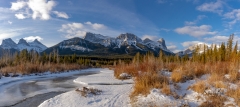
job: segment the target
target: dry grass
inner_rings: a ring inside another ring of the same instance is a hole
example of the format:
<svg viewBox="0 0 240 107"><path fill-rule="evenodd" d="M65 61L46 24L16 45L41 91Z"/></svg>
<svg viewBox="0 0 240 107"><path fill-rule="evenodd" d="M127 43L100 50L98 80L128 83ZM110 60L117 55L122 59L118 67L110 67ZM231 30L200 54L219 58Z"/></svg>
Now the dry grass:
<svg viewBox="0 0 240 107"><path fill-rule="evenodd" d="M183 73L181 70L174 70L172 73L171 78L173 82L181 82L183 79L184 74Z"/></svg>
<svg viewBox="0 0 240 107"><path fill-rule="evenodd" d="M189 87L191 89L195 91L196 92L200 93L204 93L207 88L208 88L205 81L199 81L197 82L193 85Z"/></svg>
<svg viewBox="0 0 240 107"><path fill-rule="evenodd" d="M239 98L240 94L240 88L236 88L238 89L228 89L227 93L226 94L231 97L235 99L235 101L238 105L239 107L240 105L240 96Z"/></svg>
<svg viewBox="0 0 240 107"><path fill-rule="evenodd" d="M139 76L135 79L134 90L131 95L133 97L140 94L145 95L149 94L150 90L154 88L158 88L159 89L163 88L164 83L166 85L168 85L169 84L168 79L165 77L161 75L159 75L156 73L147 73Z"/></svg>
<svg viewBox="0 0 240 107"><path fill-rule="evenodd" d="M222 81L218 81L214 83L214 87L219 88L226 88L226 86Z"/></svg>
<svg viewBox="0 0 240 107"><path fill-rule="evenodd" d="M4 75L4 73L15 73L13 74L18 73L25 74L38 73L42 73L47 71L54 72L60 72L72 70L78 70L84 68L86 68L77 64L54 64L50 63L46 64L40 64L42 63L38 64L26 63L23 64L22 64L14 66L9 66L2 68L1 67L1 71Z"/></svg>
<svg viewBox="0 0 240 107"><path fill-rule="evenodd" d="M230 78L229 77L230 81L235 82L239 81L240 79L240 72L239 74L238 70L233 70L229 72Z"/></svg>
<svg viewBox="0 0 240 107"><path fill-rule="evenodd" d="M212 73L208 79L208 82L212 85L214 86L215 83L219 81L223 81L224 79L224 75L220 74L218 74L214 72L215 73Z"/></svg>
<svg viewBox="0 0 240 107"><path fill-rule="evenodd" d="M162 86L161 92L165 94L166 95L172 95L172 91L171 90L170 85L169 85L165 83L163 83Z"/></svg>
<svg viewBox="0 0 240 107"><path fill-rule="evenodd" d="M213 95L215 96L208 96L207 101L201 104L199 107L223 107L224 106L224 102L227 100L226 97L217 95Z"/></svg>

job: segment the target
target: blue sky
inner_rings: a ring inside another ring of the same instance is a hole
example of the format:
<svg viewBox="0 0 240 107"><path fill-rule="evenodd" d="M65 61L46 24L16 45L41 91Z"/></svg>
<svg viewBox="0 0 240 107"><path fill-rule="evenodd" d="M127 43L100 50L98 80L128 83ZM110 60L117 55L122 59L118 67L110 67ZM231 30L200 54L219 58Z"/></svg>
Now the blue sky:
<svg viewBox="0 0 240 107"><path fill-rule="evenodd" d="M227 40L230 34L235 34L236 41L240 39L240 6L240 0L0 0L0 44L3 39L10 38L17 42L20 38L24 38L29 41L31 41L37 38L38 39L49 47L69 38L76 37L82 37L87 32L99 33L108 36L115 37L122 33L130 32L141 38L149 38L153 40L157 40L160 38L164 38L169 49L175 52L185 49L193 44L201 42L210 44L215 43L219 44L220 43Z"/></svg>

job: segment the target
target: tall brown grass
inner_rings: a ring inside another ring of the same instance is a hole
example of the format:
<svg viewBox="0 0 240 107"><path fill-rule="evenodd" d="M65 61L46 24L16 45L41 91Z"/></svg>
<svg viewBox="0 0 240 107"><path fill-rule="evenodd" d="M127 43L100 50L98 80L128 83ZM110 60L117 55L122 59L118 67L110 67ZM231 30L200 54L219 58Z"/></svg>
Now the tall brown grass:
<svg viewBox="0 0 240 107"><path fill-rule="evenodd" d="M44 64L40 63L39 64L29 63L24 63L19 65L13 66L8 66L1 68L1 72L4 74L5 73L12 73L14 74L19 73L24 74L39 73L48 72L46 71L55 72L60 72L72 70L77 70L81 69L86 68L86 67L76 64L62 64L48 63Z"/></svg>
<svg viewBox="0 0 240 107"><path fill-rule="evenodd" d="M206 81L199 81L197 82L193 85L189 87L191 89L195 91L195 92L202 93L203 94L208 87L206 83Z"/></svg>
<svg viewBox="0 0 240 107"><path fill-rule="evenodd" d="M227 93L226 94L231 97L235 99L235 101L239 107L240 105L240 96L239 98L240 94L240 88L239 87L236 89L228 89Z"/></svg>
<svg viewBox="0 0 240 107"><path fill-rule="evenodd" d="M164 87L164 86L169 84L169 82L167 78L161 75L159 75L156 73L146 73L143 75L139 75L135 80L134 89L131 95L131 96L135 96L140 94L145 95L149 94L149 93L151 89L156 88L160 89Z"/></svg>

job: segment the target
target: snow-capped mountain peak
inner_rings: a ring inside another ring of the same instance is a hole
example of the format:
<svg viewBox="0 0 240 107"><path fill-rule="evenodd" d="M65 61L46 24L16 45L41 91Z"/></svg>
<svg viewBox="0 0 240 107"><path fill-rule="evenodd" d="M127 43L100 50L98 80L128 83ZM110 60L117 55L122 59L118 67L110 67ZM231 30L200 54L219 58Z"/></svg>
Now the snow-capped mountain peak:
<svg viewBox="0 0 240 107"><path fill-rule="evenodd" d="M88 32L87 32L84 38L82 39L89 41L93 43L98 43L105 46L106 47L110 46L114 41L114 38L108 37L109 36L104 36L100 34L96 34Z"/></svg>
<svg viewBox="0 0 240 107"><path fill-rule="evenodd" d="M29 51L33 50L39 52L41 52L45 50L46 48L47 50L47 47L37 40L32 41L34 42L29 42L29 44L26 40L22 39L19 40L18 44L17 44L10 38L8 39L6 39L2 41L1 47L4 49L15 49L19 51L26 49Z"/></svg>
<svg viewBox="0 0 240 107"><path fill-rule="evenodd" d="M22 39L19 40L18 45L23 45L30 46L27 42L27 41L22 38Z"/></svg>
<svg viewBox="0 0 240 107"><path fill-rule="evenodd" d="M170 52L167 48L165 42L166 41L162 38L157 41L149 40L151 39L147 38L145 39L144 39L143 43L150 48L154 50L159 49L160 49Z"/></svg>
<svg viewBox="0 0 240 107"><path fill-rule="evenodd" d="M17 44L10 38L6 39L5 38L2 42L1 47L4 49L12 49L13 48L14 50L17 46Z"/></svg>
<svg viewBox="0 0 240 107"><path fill-rule="evenodd" d="M32 49L38 52L42 52L43 51L48 48L36 39L32 42L29 42L30 47L32 47Z"/></svg>
<svg viewBox="0 0 240 107"><path fill-rule="evenodd" d="M127 34L121 34L116 38L122 40L126 42L127 41L132 41L130 42L134 41L140 43L142 42L142 39L141 39L135 35L130 33L125 33Z"/></svg>
<svg viewBox="0 0 240 107"><path fill-rule="evenodd" d="M161 44L162 46L162 48L167 49L165 41L163 38L160 38L157 42Z"/></svg>

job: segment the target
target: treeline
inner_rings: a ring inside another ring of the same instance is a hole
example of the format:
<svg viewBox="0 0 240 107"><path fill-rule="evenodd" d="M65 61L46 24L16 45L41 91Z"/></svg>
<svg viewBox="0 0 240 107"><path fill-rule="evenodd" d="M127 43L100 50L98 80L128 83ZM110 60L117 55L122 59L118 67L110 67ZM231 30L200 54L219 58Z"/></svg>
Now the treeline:
<svg viewBox="0 0 240 107"><path fill-rule="evenodd" d="M240 60L240 53L238 50L238 42L235 43L235 45L233 45L234 43L233 44L234 34L230 35L228 40L227 43L223 42L219 45L213 44L210 46L206 46L208 45L204 44L203 49L199 49L201 48L198 46L194 49L191 56L190 56L187 54L183 56L179 56L178 54L174 55L165 55L161 50L159 53L158 57L159 61L166 63L173 63L177 62L182 63L189 61L194 62L207 63L212 62L210 63L221 62L239 62ZM150 53L145 54L147 55L142 55L138 53L139 54L136 54L133 60L133 63L137 63L142 62L145 58L144 57L152 56L154 54Z"/></svg>
<svg viewBox="0 0 240 107"><path fill-rule="evenodd" d="M44 53L40 54L34 51L28 51L25 49L20 52L12 54L8 53L6 53L1 57L0 58L0 73L7 75L10 73L16 74L17 73L27 74L32 73L36 73L49 71L54 72L60 72L64 71L75 70L90 67L95 67L110 66L115 65L121 60L126 63L127 63L131 62L132 58L112 58L114 59L95 57L85 57L79 56L75 54L71 55L60 56L57 51L55 51L49 54Z"/></svg>

